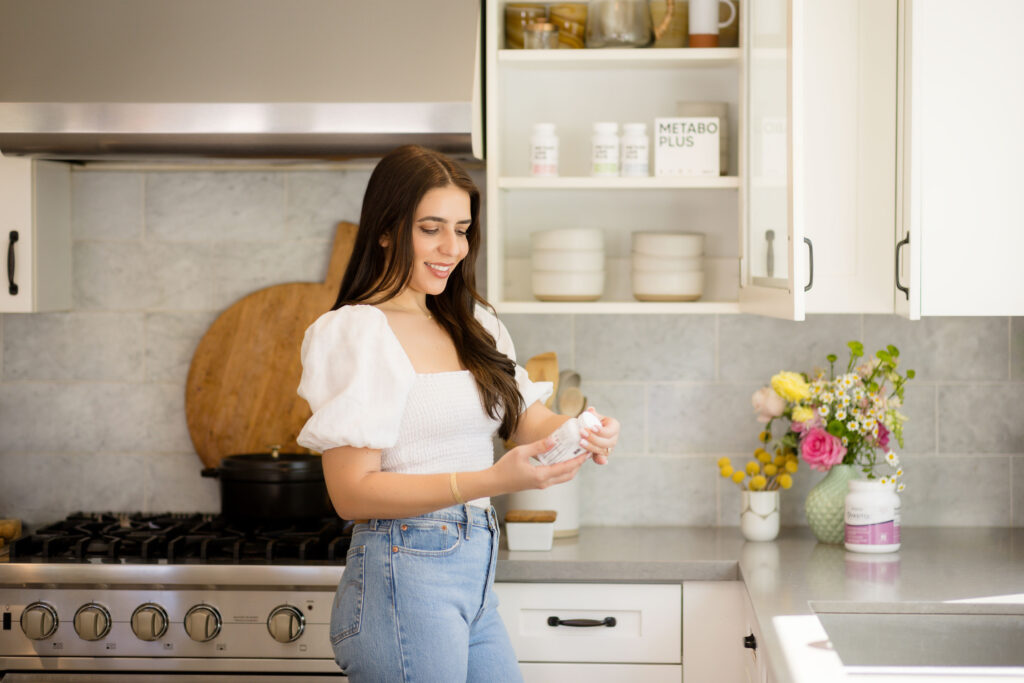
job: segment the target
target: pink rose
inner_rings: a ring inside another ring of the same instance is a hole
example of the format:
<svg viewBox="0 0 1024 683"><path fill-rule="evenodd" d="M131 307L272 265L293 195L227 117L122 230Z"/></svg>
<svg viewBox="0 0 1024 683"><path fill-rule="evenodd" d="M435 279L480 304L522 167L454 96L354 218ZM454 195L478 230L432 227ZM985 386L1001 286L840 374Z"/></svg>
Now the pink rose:
<svg viewBox="0 0 1024 683"><path fill-rule="evenodd" d="M883 449L888 449L890 432L886 426L882 423L878 421L878 435L876 441L879 447Z"/></svg>
<svg viewBox="0 0 1024 683"><path fill-rule="evenodd" d="M816 426L805 433L800 443L800 449L803 458L811 468L820 471L826 471L835 465L841 462L846 453L846 449L838 438Z"/></svg>
<svg viewBox="0 0 1024 683"><path fill-rule="evenodd" d="M752 403L756 416L757 421L763 424L768 422L773 418L781 416L786 406L785 400L780 396L770 387L763 387L752 394Z"/></svg>

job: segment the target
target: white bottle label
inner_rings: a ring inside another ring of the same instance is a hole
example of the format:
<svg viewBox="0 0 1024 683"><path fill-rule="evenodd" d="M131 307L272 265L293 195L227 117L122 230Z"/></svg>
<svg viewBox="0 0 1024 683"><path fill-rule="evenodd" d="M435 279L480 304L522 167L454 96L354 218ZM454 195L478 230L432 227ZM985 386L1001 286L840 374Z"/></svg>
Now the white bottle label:
<svg viewBox="0 0 1024 683"><path fill-rule="evenodd" d="M645 177L649 175L649 143L645 140L630 141L624 142L622 146L622 176L641 176Z"/></svg>
<svg viewBox="0 0 1024 683"><path fill-rule="evenodd" d="M549 465L564 461L583 454L588 451L580 444L581 438L580 430L581 426L593 432L601 429L602 425L599 419L592 412L586 411L576 418L569 419L549 436L556 443L550 450L535 456L542 464Z"/></svg>
<svg viewBox="0 0 1024 683"><path fill-rule="evenodd" d="M615 143L594 142L593 146L592 163L592 175L599 176L617 176L619 172L619 144Z"/></svg>
<svg viewBox="0 0 1024 683"><path fill-rule="evenodd" d="M547 177L558 176L558 147L557 143L531 143L531 172L532 176Z"/></svg>

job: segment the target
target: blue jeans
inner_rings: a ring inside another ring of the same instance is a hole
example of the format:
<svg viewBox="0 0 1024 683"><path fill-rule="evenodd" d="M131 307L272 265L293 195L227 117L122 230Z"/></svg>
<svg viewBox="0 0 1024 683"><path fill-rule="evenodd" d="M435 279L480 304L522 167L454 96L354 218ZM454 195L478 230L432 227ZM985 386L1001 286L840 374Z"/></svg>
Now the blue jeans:
<svg viewBox="0 0 1024 683"><path fill-rule="evenodd" d="M355 525L343 576L334 599L330 633L336 661L352 682L453 683L458 681L499 683L523 681L504 625L496 609L498 600L493 588L499 533L495 510L465 505L451 507L416 517L401 519L377 519Z"/></svg>

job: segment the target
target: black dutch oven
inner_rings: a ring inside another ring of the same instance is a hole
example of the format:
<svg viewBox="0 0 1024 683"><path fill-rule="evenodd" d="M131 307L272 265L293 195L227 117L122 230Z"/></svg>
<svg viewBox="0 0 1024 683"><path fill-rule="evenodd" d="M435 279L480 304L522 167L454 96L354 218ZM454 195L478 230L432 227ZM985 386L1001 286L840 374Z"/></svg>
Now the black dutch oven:
<svg viewBox="0 0 1024 683"><path fill-rule="evenodd" d="M224 457L216 468L205 468L201 476L220 478L222 515L232 520L252 522L269 522L307 520L335 516L327 491L320 456L297 453L279 453L276 446L271 452L232 455Z"/></svg>

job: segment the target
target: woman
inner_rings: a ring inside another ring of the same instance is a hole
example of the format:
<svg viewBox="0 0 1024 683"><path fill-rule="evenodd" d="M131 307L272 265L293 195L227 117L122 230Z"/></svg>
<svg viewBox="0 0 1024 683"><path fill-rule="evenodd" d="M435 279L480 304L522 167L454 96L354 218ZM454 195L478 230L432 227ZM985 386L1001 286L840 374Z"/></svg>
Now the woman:
<svg viewBox="0 0 1024 683"><path fill-rule="evenodd" d="M299 390L314 412L297 439L300 445L323 453L323 467L331 499L340 517L357 521L331 618L331 637L338 663L352 681L520 681L519 671L492 590L499 528L489 497L569 481L588 457L603 465L618 439L619 422L606 416L598 432L583 435L584 455L552 466L536 466L530 459L553 445L545 439L568 418L548 411L541 401L551 393L548 384L533 384L514 362L514 350L507 331L475 291L474 264L480 243L479 192L464 170L442 154L416 146L404 146L384 157L373 171L366 190L355 245L335 305L308 328L302 347L303 375ZM492 435L520 443L494 463Z"/></svg>

